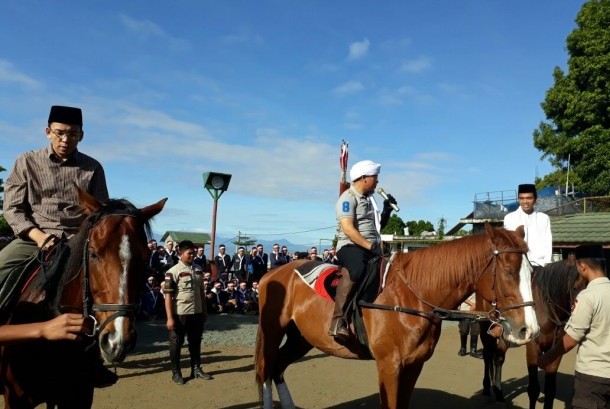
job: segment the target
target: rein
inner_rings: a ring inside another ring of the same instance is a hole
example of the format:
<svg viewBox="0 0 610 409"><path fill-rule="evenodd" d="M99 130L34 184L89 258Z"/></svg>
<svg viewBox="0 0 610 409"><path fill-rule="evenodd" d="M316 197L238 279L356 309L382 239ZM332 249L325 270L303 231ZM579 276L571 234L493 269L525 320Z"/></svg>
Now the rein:
<svg viewBox="0 0 610 409"><path fill-rule="evenodd" d="M410 308L365 302L359 300L358 305L365 308L393 311L403 313L440 320L457 321L464 319L473 319L477 321L490 321L499 325L501 321L506 319L501 314L512 309L523 308L529 306L534 306L534 302L531 301L508 305L501 309L497 309L496 288L496 262L497 258L500 254L515 253L525 254L525 250L515 249L498 250L494 245L491 258L478 276L475 282L475 293L477 289L476 285L490 265L493 276L492 290L494 291L494 298L491 303L492 308L489 312L464 311L447 309L436 306L422 299L412 287L410 283L403 278L407 286L419 301L433 309L430 311L424 311Z"/></svg>
<svg viewBox="0 0 610 409"><path fill-rule="evenodd" d="M137 219L141 216L138 211L132 211L126 209L100 215L96 218L91 220L91 224L87 231L87 238L84 243L81 272L82 272L82 299L83 297L82 312L83 316L92 320L93 324L91 333L83 333L89 337L95 337L108 325L117 318L125 316L134 316L137 309L137 304L133 303L129 304L121 303L93 303L91 290L89 283L89 247L91 232L100 221L110 216L133 217ZM97 311L103 312L116 311L100 324L94 316ZM61 305L59 310L71 309L78 310L78 307ZM68 280L68 282L74 279L75 277Z"/></svg>

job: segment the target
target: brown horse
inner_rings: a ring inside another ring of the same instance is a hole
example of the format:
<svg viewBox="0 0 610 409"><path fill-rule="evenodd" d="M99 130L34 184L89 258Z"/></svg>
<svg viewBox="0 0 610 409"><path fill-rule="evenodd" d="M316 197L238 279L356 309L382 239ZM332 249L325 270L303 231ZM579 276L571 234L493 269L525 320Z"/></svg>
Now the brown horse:
<svg viewBox="0 0 610 409"><path fill-rule="evenodd" d="M537 320L540 326L540 336L526 345L526 357L528 373L528 393L530 409L534 409L541 390L538 378L538 369L537 362L539 355L547 351L563 337L563 328L570 315L572 305L577 294L586 287L586 282L577 272L574 258L571 253L567 259L548 264L535 274L532 281L533 296L536 307ZM511 345L502 339L497 339L485 331L490 324L481 323L481 331L480 336L483 344L484 366L483 394L491 397L492 389L496 401L501 402L505 401L501 383L503 365L507 350ZM556 393L556 376L561 360L561 356L545 368L544 395L544 409L552 409ZM476 303L478 307L485 308L484 304Z"/></svg>
<svg viewBox="0 0 610 409"><path fill-rule="evenodd" d="M147 236L150 232L148 221L162 210L166 199L140 210L125 200L112 200L103 205L87 193L79 190L78 195L87 217L76 236L69 240L65 256L67 261L58 274L48 278L42 269L30 279L21 293L8 322L14 324L45 321L63 312L81 312L90 319L91 333L81 335L81 341L36 341L2 347L0 361L5 407L13 409L32 408L43 402L47 407L72 408L90 408L93 400L92 367L98 347L103 358L110 363L122 362L127 354L135 347L136 335L134 324L137 299L148 259Z"/></svg>
<svg viewBox="0 0 610 409"><path fill-rule="evenodd" d="M496 304L492 316L504 329L504 336L513 343L525 344L538 334L538 326L531 302L530 274L531 270L524 255L527 249L525 242L516 233L487 226L485 233L463 238L411 253L395 254L391 259L384 289L375 300L375 304L413 310L419 313L408 314L380 309L363 309L362 313L368 337L370 351L377 364L381 408L407 408L416 382L424 364L432 355L441 332L442 320L431 314L432 308L454 309L476 290L487 300ZM327 333L334 305L316 294L293 270L304 262L297 261L275 269L264 276L260 284L259 305L260 318L255 353L255 368L259 394L265 409L273 408L272 382L275 382L282 408L296 408L283 377L284 370L314 347L329 354L343 358L366 359L370 356L355 340L345 345L339 344ZM345 380L337 380L338 387Z"/></svg>

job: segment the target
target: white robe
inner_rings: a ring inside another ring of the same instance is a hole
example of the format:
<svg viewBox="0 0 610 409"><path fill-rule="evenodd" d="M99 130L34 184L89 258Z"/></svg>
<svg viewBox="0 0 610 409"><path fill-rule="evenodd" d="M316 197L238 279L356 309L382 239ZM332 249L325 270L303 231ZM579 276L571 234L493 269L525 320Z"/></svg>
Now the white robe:
<svg viewBox="0 0 610 409"><path fill-rule="evenodd" d="M535 211L528 215L519 207L517 210L506 215L504 219L504 227L508 230L515 231L519 225L523 225L525 229L525 240L528 245L529 249L527 256L532 264L543 267L552 261L552 237L550 219L546 214Z"/></svg>

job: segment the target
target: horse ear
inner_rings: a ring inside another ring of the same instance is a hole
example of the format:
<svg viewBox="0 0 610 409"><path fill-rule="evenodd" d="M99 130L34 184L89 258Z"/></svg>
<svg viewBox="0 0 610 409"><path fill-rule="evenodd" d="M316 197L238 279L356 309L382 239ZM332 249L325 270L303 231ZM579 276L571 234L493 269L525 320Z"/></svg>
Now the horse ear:
<svg viewBox="0 0 610 409"><path fill-rule="evenodd" d="M140 210L145 218L148 220L155 216L162 211L166 202L169 198L165 198L154 204L145 207L141 209Z"/></svg>
<svg viewBox="0 0 610 409"><path fill-rule="evenodd" d="M575 267L576 265L576 257L574 253L572 252L570 252L566 260L567 260L567 266L570 267Z"/></svg>
<svg viewBox="0 0 610 409"><path fill-rule="evenodd" d="M80 203L81 207L86 215L91 214L98 210L102 207L102 203L101 203L94 197L85 191L76 186L78 196Z"/></svg>
<svg viewBox="0 0 610 409"><path fill-rule="evenodd" d="M525 238L525 227L522 225L521 225L517 227L515 231L520 238L523 239Z"/></svg>
<svg viewBox="0 0 610 409"><path fill-rule="evenodd" d="M486 234L490 236L492 238L496 236L496 233L494 228L490 223L486 222L485 223L484 225Z"/></svg>

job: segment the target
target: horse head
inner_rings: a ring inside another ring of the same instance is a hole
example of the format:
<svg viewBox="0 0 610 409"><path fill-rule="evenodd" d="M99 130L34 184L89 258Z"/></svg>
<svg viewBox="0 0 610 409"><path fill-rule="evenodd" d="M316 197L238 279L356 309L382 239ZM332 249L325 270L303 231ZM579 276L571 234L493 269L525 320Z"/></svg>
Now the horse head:
<svg viewBox="0 0 610 409"><path fill-rule="evenodd" d="M574 253L569 253L566 262L567 267L570 269L568 274L569 284L569 297L570 307L572 307L577 295L583 290L587 287L587 283L586 279L581 276L578 272L576 265L576 258Z"/></svg>
<svg viewBox="0 0 610 409"><path fill-rule="evenodd" d="M71 242L72 252L79 258L71 257L70 264L80 264L74 270L76 274L68 274L59 297L59 310L64 306L82 308L84 315L92 319L92 332L89 336L97 336L102 357L108 362L122 362L126 356L135 346L137 336L134 325L137 299L148 260L147 236L150 232L148 221L162 210L167 199L163 199L155 204L138 209L126 200L112 200L105 204L98 202L94 197L79 189L78 194L81 205L87 217L78 234Z"/></svg>
<svg viewBox="0 0 610 409"><path fill-rule="evenodd" d="M523 230L520 226L516 232L500 229L495 229L486 223L485 230L491 241L493 256L485 271L480 276L477 285L477 294L492 306L488 316L492 322L492 332L499 336L497 331L501 330L504 337L507 341L519 345L525 344L538 336L540 329L535 315L531 283L532 268L526 256L527 250L527 245L523 239Z"/></svg>

